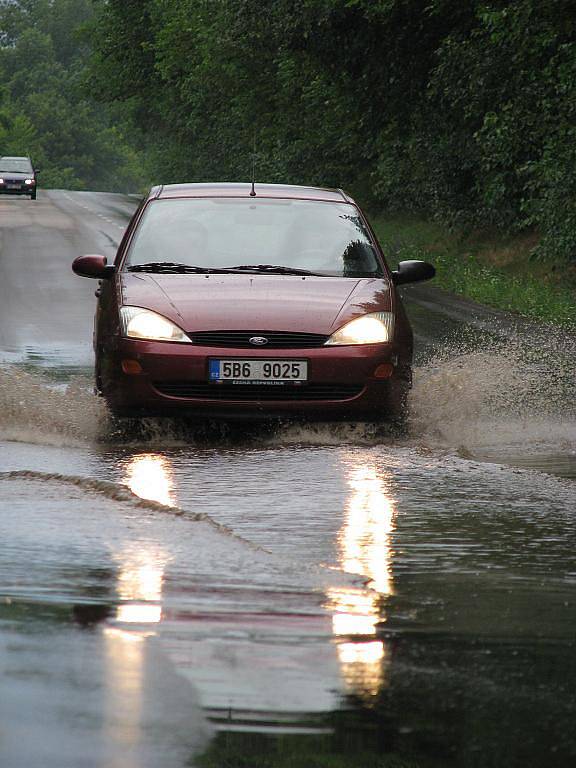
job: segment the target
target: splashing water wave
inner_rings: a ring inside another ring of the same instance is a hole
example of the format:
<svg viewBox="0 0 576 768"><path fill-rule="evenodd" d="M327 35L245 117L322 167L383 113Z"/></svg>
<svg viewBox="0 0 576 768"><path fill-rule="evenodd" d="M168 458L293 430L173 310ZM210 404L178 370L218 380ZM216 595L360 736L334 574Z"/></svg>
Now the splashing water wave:
<svg viewBox="0 0 576 768"><path fill-rule="evenodd" d="M576 448L576 379L574 372L576 357L576 340L558 331L543 338L533 337L528 344L526 338L509 339L492 345L481 351L452 346L425 366L416 371L414 388L411 397L411 434L427 443L471 450L492 446L521 446L524 450L550 445L572 449Z"/></svg>
<svg viewBox="0 0 576 768"><path fill-rule="evenodd" d="M136 495L126 485L91 478L27 470L17 470L6 472L0 472L0 482L21 481L58 484L64 488L68 487L78 489L85 493L98 495L111 501L119 502L139 510L168 513L178 517L185 517L190 520L206 523L219 532L237 539L251 548L262 551L266 551L261 547L238 535L228 527L217 522L208 514L200 512L190 512L174 506L168 506L159 502L142 498Z"/></svg>
<svg viewBox="0 0 576 768"><path fill-rule="evenodd" d="M195 444L256 441L265 445L372 445L391 441L472 452L486 447L520 445L524 448L552 445L571 451L576 450L576 339L560 331L487 343L483 350L463 339L454 341L432 360L415 369L414 386L410 398L410 415L407 435L400 437L383 425L356 423L285 425L278 429L253 428L249 425L202 427L177 419L146 419L119 423L110 417L103 402L92 394L90 381L83 378L73 378L65 388L54 388L45 378L11 367L0 369L0 439L60 446L87 445L95 442L134 445L154 445L156 449Z"/></svg>
<svg viewBox="0 0 576 768"><path fill-rule="evenodd" d="M84 378L77 377L71 380L65 388L54 388L45 377L27 372L15 367L0 368L0 439L59 446L68 445L81 445L96 439L107 420L105 405L91 394L89 382Z"/></svg>

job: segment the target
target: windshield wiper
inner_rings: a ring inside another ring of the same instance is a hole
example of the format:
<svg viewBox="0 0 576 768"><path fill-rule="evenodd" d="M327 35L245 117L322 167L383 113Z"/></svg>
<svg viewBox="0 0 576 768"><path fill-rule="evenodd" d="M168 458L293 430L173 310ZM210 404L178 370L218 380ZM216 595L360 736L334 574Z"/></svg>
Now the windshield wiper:
<svg viewBox="0 0 576 768"><path fill-rule="evenodd" d="M148 263L127 266L127 270L131 272L138 272L184 274L201 274L226 273L234 270L205 267L169 262L152 262Z"/></svg>
<svg viewBox="0 0 576 768"><path fill-rule="evenodd" d="M262 264L264 265L241 265L230 268L232 269L230 270L252 272L266 272L278 274L312 276L323 276L321 274L306 270L289 267L287 266Z"/></svg>
<svg viewBox="0 0 576 768"><path fill-rule="evenodd" d="M127 271L132 272L140 272L172 274L216 274L243 273L248 272L293 275L310 276L324 276L314 272L280 265L242 265L226 268L206 267L169 262L150 262L141 264L127 266Z"/></svg>

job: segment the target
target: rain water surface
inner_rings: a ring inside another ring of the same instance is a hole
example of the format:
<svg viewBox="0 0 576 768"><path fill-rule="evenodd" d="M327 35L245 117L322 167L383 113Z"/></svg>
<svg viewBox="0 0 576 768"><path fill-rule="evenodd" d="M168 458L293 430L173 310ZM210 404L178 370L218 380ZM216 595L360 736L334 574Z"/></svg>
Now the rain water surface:
<svg viewBox="0 0 576 768"><path fill-rule="evenodd" d="M409 301L419 345L410 427L403 437L371 425L287 426L275 431L197 430L191 425L154 420L132 425L114 423L93 394L84 354L71 366L69 345L35 360L13 348L0 373L0 586L0 764L9 768L168 768L194 764L210 766L573 766L576 760L576 654L576 441L574 340L562 331L501 327L496 319L467 323L415 292Z"/></svg>

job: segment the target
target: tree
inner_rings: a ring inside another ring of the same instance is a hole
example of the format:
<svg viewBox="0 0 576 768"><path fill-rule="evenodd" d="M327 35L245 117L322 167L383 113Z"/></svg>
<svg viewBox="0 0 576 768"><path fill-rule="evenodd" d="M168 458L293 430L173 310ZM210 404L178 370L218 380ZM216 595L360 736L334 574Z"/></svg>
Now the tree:
<svg viewBox="0 0 576 768"><path fill-rule="evenodd" d="M11 108L3 110L9 124L0 135L0 154L32 155L35 162L42 167L42 185L115 190L139 188L144 177L135 159L135 151L127 145L122 125L114 126L108 109L90 99L83 85L87 44L82 25L90 18L92 11L89 0L19 0L15 2L0 4L0 28L4 30L0 52L0 91Z"/></svg>

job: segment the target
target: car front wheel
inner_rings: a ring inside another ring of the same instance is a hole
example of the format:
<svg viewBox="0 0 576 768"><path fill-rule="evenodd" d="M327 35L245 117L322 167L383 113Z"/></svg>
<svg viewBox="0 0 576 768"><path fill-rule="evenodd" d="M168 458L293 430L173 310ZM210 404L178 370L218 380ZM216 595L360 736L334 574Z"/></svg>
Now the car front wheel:
<svg viewBox="0 0 576 768"><path fill-rule="evenodd" d="M405 367L400 371L390 381L390 385L386 402L385 409L382 415L381 422L390 426L401 433L404 433L407 429L409 413L409 405L408 400L409 394L412 384L412 372L410 367Z"/></svg>

